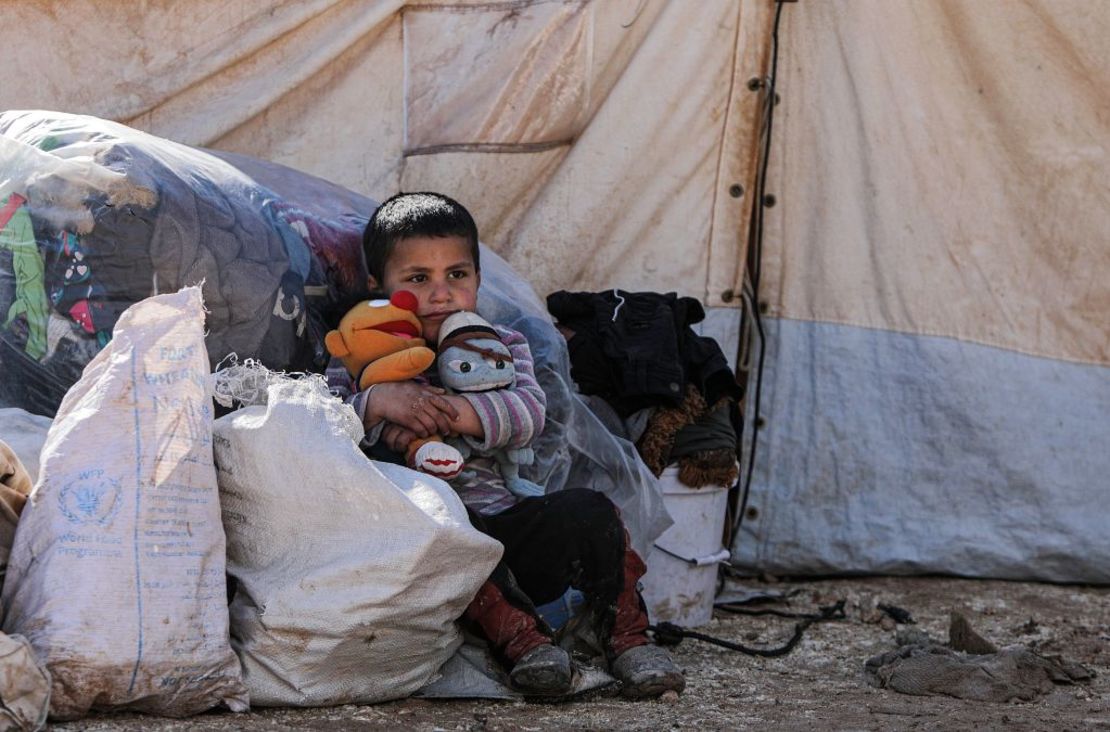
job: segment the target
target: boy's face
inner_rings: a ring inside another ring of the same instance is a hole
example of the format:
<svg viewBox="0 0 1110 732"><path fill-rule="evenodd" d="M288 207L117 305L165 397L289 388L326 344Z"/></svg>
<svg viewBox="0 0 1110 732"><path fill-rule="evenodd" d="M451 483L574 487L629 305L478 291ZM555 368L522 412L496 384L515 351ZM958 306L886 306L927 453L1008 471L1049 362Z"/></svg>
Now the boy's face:
<svg viewBox="0 0 1110 732"><path fill-rule="evenodd" d="M401 289L412 292L418 300L417 316L423 326L423 336L430 344L437 341L441 324L449 315L462 310L475 311L481 274L476 271L469 242L463 237L448 236L444 237L411 237L398 241L392 254L385 264L382 283L377 283L371 275L369 283L371 289L381 289L390 295Z"/></svg>

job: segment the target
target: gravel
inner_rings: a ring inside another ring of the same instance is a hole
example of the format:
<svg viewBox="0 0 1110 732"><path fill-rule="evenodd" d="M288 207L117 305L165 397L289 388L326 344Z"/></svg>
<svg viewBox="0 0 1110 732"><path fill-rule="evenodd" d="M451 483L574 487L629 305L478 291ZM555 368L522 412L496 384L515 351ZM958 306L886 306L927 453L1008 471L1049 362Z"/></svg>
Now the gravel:
<svg viewBox="0 0 1110 732"><path fill-rule="evenodd" d="M401 728L419 730L652 730L704 729L973 730L1110 730L1110 588L945 578L900 578L884 577L744 584L780 590L801 589L789 602L769 606L804 613L844 598L847 619L810 626L798 647L784 658L758 658L687 639L672 651L687 673L687 691L677 699L630 702L606 690L563 704L474 701L428 701L411 699L370 706L349 706L321 709L260 709L249 714L211 713L183 721L139 715L106 715L54 726L58 730L369 730ZM868 686L862 670L866 659L895 646L896 633L915 630L945 640L952 610L963 612L977 632L1001 647L1018 644L1079 662L1098 674L1091 683L1059 687L1037 701L987 704L942 697L908 696ZM777 617L718 614L698 631L749 646L778 646L791 636L793 621ZM893 605L910 612L916 624L896 624L877 605Z"/></svg>

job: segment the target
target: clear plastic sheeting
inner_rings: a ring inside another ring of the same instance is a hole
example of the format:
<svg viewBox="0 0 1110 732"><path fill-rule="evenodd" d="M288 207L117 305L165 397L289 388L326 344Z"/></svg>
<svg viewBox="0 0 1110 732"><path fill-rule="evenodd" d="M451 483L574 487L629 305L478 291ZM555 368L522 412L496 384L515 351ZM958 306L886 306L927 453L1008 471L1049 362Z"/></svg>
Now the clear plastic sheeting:
<svg viewBox="0 0 1110 732"><path fill-rule="evenodd" d="M114 324L126 307L149 296L200 283L208 310L206 343L213 365L232 351L279 369L321 369L327 360L322 341L327 315L363 295L366 280L358 249L365 218L350 212L321 217L259 184L232 165L204 152L97 118L43 111L13 111L0 114L0 358L5 377L0 388L0 403L52 415L66 389L77 380L86 363L110 340ZM306 174L270 165L271 177L292 178L287 188L295 191ZM346 201L339 188L331 185L337 201Z"/></svg>
<svg viewBox="0 0 1110 732"><path fill-rule="evenodd" d="M0 210L12 210L12 224L0 229L0 404L50 415L88 361L107 343L120 312L146 296L201 283L208 314L206 344L213 367L231 352L276 370L321 370L327 361L322 341L327 325L367 292L360 234L377 204L369 198L291 168L234 154L204 152L97 118L50 112L7 112L0 115ZM567 486L592 488L607 494L618 506L641 553L669 524L656 479L647 471L631 443L612 436L575 393L566 345L531 286L484 245L479 310L487 319L520 330L528 339L536 359L536 373L548 397L547 429L537 442L537 461L527 476L554 492Z"/></svg>
<svg viewBox="0 0 1110 732"><path fill-rule="evenodd" d="M570 375L570 363L566 343L532 288L517 275L501 257L484 247L481 254L482 285L479 295L478 312L488 319L519 331L528 339L535 363L535 373L548 398L545 429L534 443L536 461L530 466L522 466L522 475L546 487L548 493L568 487L590 488L606 494L620 510L636 550L645 558L655 539L670 526L671 520L664 506L659 481L646 467L632 443L612 434L581 398Z"/></svg>
<svg viewBox="0 0 1110 732"><path fill-rule="evenodd" d="M654 539L670 525L657 479L646 469L632 443L613 435L582 400L570 376L570 364L566 344L530 283L490 248L481 245L482 284L479 295L479 311L486 319L520 331L528 340L535 362L536 375L548 399L545 432L535 441L536 462L522 474L552 492L567 487L586 487L604 492L619 508L637 549L645 557ZM377 206L372 200L304 173L293 176L286 167L231 153L213 152L283 198L297 200L299 207L325 220L340 220L365 214L364 222Z"/></svg>

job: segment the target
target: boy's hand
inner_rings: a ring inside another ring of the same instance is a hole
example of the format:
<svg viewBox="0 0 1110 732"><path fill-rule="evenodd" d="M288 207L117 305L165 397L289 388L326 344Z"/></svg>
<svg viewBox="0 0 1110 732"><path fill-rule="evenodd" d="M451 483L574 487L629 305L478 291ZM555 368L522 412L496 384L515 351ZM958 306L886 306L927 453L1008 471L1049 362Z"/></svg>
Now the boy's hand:
<svg viewBox="0 0 1110 732"><path fill-rule="evenodd" d="M395 424L389 423L384 426L379 440L386 445L390 450L401 454L405 454L410 444L419 437L410 430Z"/></svg>
<svg viewBox="0 0 1110 732"><path fill-rule="evenodd" d="M454 422L459 416L458 410L443 396L444 389L410 382L391 382L377 385L371 393L366 410L366 421L369 426L384 420L409 430L417 437L427 437L433 435L446 435L454 431Z"/></svg>

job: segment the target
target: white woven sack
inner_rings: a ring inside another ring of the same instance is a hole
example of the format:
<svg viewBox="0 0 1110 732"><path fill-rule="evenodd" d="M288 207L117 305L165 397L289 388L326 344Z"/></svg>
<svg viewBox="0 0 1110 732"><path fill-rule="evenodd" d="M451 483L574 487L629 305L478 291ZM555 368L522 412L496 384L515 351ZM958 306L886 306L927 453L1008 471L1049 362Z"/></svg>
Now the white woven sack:
<svg viewBox="0 0 1110 732"><path fill-rule="evenodd" d="M43 447L41 474L19 523L3 593L4 632L25 635L52 675L51 717L57 719L78 718L91 709L125 708L172 716L190 715L224 702L237 711L248 706L238 663L229 645L223 537L211 444L212 416L207 356L203 340L204 314L199 287L147 299L125 310L116 325L112 342L93 359L63 401Z"/></svg>
<svg viewBox="0 0 1110 732"><path fill-rule="evenodd" d="M250 406L215 421L216 458L228 545L228 572L238 583L231 606L232 644L240 656L253 705L315 706L377 702L409 695L430 680L461 643L455 622L502 555L502 545L472 528L462 503L445 482L401 467L371 462L356 448L364 429L352 409L327 393L321 380L275 377L266 390L266 406Z"/></svg>

